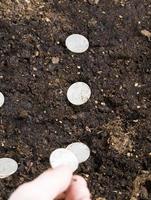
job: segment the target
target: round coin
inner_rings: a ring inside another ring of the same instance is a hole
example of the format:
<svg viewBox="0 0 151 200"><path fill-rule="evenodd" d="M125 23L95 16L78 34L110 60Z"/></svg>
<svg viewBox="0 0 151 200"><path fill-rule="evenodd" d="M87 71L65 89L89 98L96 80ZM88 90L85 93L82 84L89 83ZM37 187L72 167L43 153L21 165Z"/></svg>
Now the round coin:
<svg viewBox="0 0 151 200"><path fill-rule="evenodd" d="M70 102L75 105L81 105L87 102L89 99L91 95L91 90L90 88L86 83L82 82L77 82L73 84L69 87L69 88L67 92L67 97Z"/></svg>
<svg viewBox="0 0 151 200"><path fill-rule="evenodd" d="M87 38L80 34L73 34L69 36L68 36L65 42L66 46L71 52L78 53L82 53L86 51L89 47L89 42Z"/></svg>
<svg viewBox="0 0 151 200"><path fill-rule="evenodd" d="M63 148L60 148L55 150L51 153L50 158L50 163L53 169L54 168L55 168L62 165L67 166L68 166L72 169L73 173L78 167L78 161L76 157L72 152L68 150Z"/></svg>
<svg viewBox="0 0 151 200"><path fill-rule="evenodd" d="M17 171L18 167L18 165L16 161L10 158L0 158L0 178L5 178L13 174Z"/></svg>
<svg viewBox="0 0 151 200"><path fill-rule="evenodd" d="M0 106L1 108L4 103L4 96L0 91Z"/></svg>
<svg viewBox="0 0 151 200"><path fill-rule="evenodd" d="M79 163L85 162L89 157L90 155L90 151L89 147L85 144L81 142L76 142L74 143L73 143L69 145L68 145L66 149L71 151L77 158Z"/></svg>

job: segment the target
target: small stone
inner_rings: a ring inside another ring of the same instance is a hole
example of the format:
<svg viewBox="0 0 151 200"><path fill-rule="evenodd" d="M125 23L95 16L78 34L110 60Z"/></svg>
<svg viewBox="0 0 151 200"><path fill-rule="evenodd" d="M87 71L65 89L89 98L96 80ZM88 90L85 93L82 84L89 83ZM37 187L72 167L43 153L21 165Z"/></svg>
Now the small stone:
<svg viewBox="0 0 151 200"><path fill-rule="evenodd" d="M35 67L33 67L33 71L37 71L37 68Z"/></svg>
<svg viewBox="0 0 151 200"><path fill-rule="evenodd" d="M95 102L95 104L98 104L99 103L96 99Z"/></svg>
<svg viewBox="0 0 151 200"><path fill-rule="evenodd" d="M84 175L87 179L89 176L89 174L84 174Z"/></svg>
<svg viewBox="0 0 151 200"><path fill-rule="evenodd" d="M91 129L87 126L85 127L86 131L91 132Z"/></svg>
<svg viewBox="0 0 151 200"><path fill-rule="evenodd" d="M59 57L52 57L52 63L54 64L58 64L60 60Z"/></svg>
<svg viewBox="0 0 151 200"><path fill-rule="evenodd" d="M137 119L135 120L132 121L136 123L140 120Z"/></svg>
<svg viewBox="0 0 151 200"><path fill-rule="evenodd" d="M26 119L28 116L28 112L25 110L23 110L19 112L19 118L22 119Z"/></svg>
<svg viewBox="0 0 151 200"><path fill-rule="evenodd" d="M123 16L121 15L118 16L120 17L118 18L123 19Z"/></svg>
<svg viewBox="0 0 151 200"><path fill-rule="evenodd" d="M5 145L4 141L3 143L2 141L1 146L4 147Z"/></svg>
<svg viewBox="0 0 151 200"><path fill-rule="evenodd" d="M91 18L88 22L89 27L93 27L96 26L97 22L98 21L94 18Z"/></svg>
<svg viewBox="0 0 151 200"><path fill-rule="evenodd" d="M36 57L40 56L39 55L39 51L36 51L35 54Z"/></svg>
<svg viewBox="0 0 151 200"><path fill-rule="evenodd" d="M101 74L102 74L102 71L99 71L96 73Z"/></svg>
<svg viewBox="0 0 151 200"><path fill-rule="evenodd" d="M147 37L149 41L151 38L151 32L145 29L143 30L141 30L141 34Z"/></svg>
<svg viewBox="0 0 151 200"><path fill-rule="evenodd" d="M94 4L98 5L96 4L98 4L100 0L88 0L89 3L93 5Z"/></svg>
<svg viewBox="0 0 151 200"><path fill-rule="evenodd" d="M47 17L45 17L45 21L48 22L52 21Z"/></svg>
<svg viewBox="0 0 151 200"><path fill-rule="evenodd" d="M106 200L106 198L100 197L99 197L94 200Z"/></svg>
<svg viewBox="0 0 151 200"><path fill-rule="evenodd" d="M131 155L131 153L127 153L127 156L130 157Z"/></svg>
<svg viewBox="0 0 151 200"><path fill-rule="evenodd" d="M28 5L30 2L30 0L25 0L25 1Z"/></svg>

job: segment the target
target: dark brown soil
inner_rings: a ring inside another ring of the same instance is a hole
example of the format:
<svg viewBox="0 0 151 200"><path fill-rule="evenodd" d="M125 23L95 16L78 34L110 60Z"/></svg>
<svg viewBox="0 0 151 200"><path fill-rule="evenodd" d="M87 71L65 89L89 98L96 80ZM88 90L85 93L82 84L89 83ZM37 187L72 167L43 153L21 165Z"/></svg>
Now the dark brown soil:
<svg viewBox="0 0 151 200"><path fill-rule="evenodd" d="M65 146L74 141L80 141L88 144L91 149L91 157L86 163L82 164L77 173L83 175L88 181L94 200L151 200L151 48L151 43L147 37L141 34L141 29L151 31L151 0L59 0L0 0L0 90L6 96L5 104L0 110L0 157L11 157L18 161L19 167L17 173L6 179L0 179L0 200L6 200L13 190L22 183L31 180L49 167L49 153L56 148ZM76 81L83 81L89 84L92 90L92 95L90 100L82 106L77 107L70 104L66 97L67 88ZM84 35L90 40L90 47L88 51L82 54L73 54L66 49L64 42L67 36L73 33L79 33Z"/></svg>

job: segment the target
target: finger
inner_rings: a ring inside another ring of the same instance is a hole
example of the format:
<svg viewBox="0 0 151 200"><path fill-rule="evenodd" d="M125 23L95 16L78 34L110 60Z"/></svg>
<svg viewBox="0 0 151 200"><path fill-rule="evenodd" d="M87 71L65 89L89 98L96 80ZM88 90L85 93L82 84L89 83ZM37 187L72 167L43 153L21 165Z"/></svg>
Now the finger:
<svg viewBox="0 0 151 200"><path fill-rule="evenodd" d="M66 200L88 200L92 199L90 197L90 193L86 183L85 179L80 176L73 176L73 179L70 187L67 193Z"/></svg>
<svg viewBox="0 0 151 200"><path fill-rule="evenodd" d="M46 171L37 178L34 180L19 187L17 191L11 196L10 200L22 200L26 199L31 200L35 199L38 200L44 199L42 200L49 200L53 199L63 192L66 191L70 184L72 179L72 171L68 168L63 166L52 170L50 169Z"/></svg>
<svg viewBox="0 0 151 200"><path fill-rule="evenodd" d="M66 195L66 192L63 193L58 196L57 196L55 200L61 200L65 199Z"/></svg>

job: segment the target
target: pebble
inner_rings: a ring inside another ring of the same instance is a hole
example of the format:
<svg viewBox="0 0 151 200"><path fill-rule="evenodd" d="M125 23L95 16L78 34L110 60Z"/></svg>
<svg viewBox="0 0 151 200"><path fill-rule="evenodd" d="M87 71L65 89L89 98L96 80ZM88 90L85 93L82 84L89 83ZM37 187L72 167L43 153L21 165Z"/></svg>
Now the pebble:
<svg viewBox="0 0 151 200"><path fill-rule="evenodd" d="M19 117L20 119L24 119L28 118L28 111L24 110L21 110L19 113Z"/></svg>
<svg viewBox="0 0 151 200"><path fill-rule="evenodd" d="M52 63L54 64L58 64L60 60L59 57L52 57Z"/></svg>
<svg viewBox="0 0 151 200"><path fill-rule="evenodd" d="M96 26L97 22L98 21L94 18L91 18L88 22L88 26L91 27L92 27Z"/></svg>
<svg viewBox="0 0 151 200"><path fill-rule="evenodd" d="M76 142L74 143L73 143L67 146L67 150L69 150L75 155L78 160L79 163L85 162L89 157L90 155L90 151L89 147L85 144L81 142Z"/></svg>
<svg viewBox="0 0 151 200"><path fill-rule="evenodd" d="M60 148L55 150L51 153L50 158L50 163L53 169L54 168L64 165L64 166L68 166L72 169L73 173L77 168L78 170L78 165L79 165L78 161L76 157L70 150L62 148Z"/></svg>
<svg viewBox="0 0 151 200"><path fill-rule="evenodd" d="M88 0L89 3L93 5L94 4L98 4L100 0Z"/></svg>
<svg viewBox="0 0 151 200"><path fill-rule="evenodd" d="M4 96L0 91L0 107L2 107L4 103L4 99L5 101Z"/></svg>
<svg viewBox="0 0 151 200"><path fill-rule="evenodd" d="M5 178L13 174L17 171L18 167L18 166L17 162L13 159L9 158L0 158L0 178Z"/></svg>
<svg viewBox="0 0 151 200"><path fill-rule="evenodd" d="M145 29L143 30L141 30L141 34L147 37L149 41L151 38L151 32Z"/></svg>
<svg viewBox="0 0 151 200"><path fill-rule="evenodd" d="M138 87L138 83L135 83L134 86L137 87Z"/></svg>
<svg viewBox="0 0 151 200"><path fill-rule="evenodd" d="M82 53L86 51L89 47L89 42L87 38L82 35L78 34L73 34L69 36L68 36L65 42L66 47L72 52L77 53Z"/></svg>
<svg viewBox="0 0 151 200"><path fill-rule="evenodd" d="M67 92L67 97L70 102L75 105L81 105L87 102L89 99L91 95L91 90L90 88L86 83L82 82L77 82L73 84L69 87L69 88Z"/></svg>

